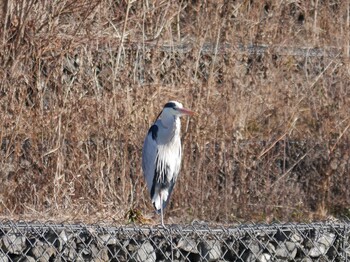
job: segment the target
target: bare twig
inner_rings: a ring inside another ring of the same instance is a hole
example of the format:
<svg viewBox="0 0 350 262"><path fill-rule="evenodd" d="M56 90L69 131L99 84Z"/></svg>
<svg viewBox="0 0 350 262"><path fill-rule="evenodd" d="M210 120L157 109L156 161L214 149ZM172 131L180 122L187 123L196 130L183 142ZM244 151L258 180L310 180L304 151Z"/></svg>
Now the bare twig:
<svg viewBox="0 0 350 262"><path fill-rule="evenodd" d="M335 143L330 150L330 154L332 154L339 142L345 133L346 133L350 126L350 122L344 129L338 137Z"/></svg>
<svg viewBox="0 0 350 262"><path fill-rule="evenodd" d="M271 184L271 187L275 187L274 186L291 172L298 163L299 165L300 161L301 161L314 149L312 148L311 148L290 167L287 171L280 176L279 175L278 179Z"/></svg>
<svg viewBox="0 0 350 262"><path fill-rule="evenodd" d="M114 74L117 75L119 68L121 55L123 47L124 41L126 34L127 24L128 20L129 12L131 5L133 2L133 0L128 0L126 13L125 16L122 33L121 36L119 45L118 50L116 61L115 70Z"/></svg>

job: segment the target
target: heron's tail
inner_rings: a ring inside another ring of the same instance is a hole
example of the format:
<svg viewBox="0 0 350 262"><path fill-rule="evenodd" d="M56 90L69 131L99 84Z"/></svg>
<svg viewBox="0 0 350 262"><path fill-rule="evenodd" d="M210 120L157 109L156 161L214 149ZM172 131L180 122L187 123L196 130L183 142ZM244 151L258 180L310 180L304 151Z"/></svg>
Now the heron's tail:
<svg viewBox="0 0 350 262"><path fill-rule="evenodd" d="M171 187L166 189L162 189L157 192L154 195L152 199L152 202L158 214L161 212L161 207L163 207L163 211L165 209L168 203L173 189L173 185L171 185Z"/></svg>
<svg viewBox="0 0 350 262"><path fill-rule="evenodd" d="M168 191L166 190L161 190L160 192L153 197L152 201L157 213L159 214L161 211L161 207L163 207L163 211L164 210L167 204L169 197Z"/></svg>

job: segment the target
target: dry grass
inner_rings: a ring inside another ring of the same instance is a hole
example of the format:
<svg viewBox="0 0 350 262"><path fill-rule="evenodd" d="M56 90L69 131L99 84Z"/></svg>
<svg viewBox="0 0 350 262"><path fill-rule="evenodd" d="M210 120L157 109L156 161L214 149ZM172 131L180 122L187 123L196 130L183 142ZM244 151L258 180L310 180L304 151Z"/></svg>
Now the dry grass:
<svg viewBox="0 0 350 262"><path fill-rule="evenodd" d="M1 123L0 211L1 217L93 221L101 219L123 223L125 214L132 208L140 209L145 214L152 214L152 209L142 175L140 161L142 143L147 130L166 101L175 99L197 112L197 116L183 121L184 160L181 175L167 211L168 222L187 222L196 219L218 222L230 222L240 220L292 220L296 221L325 218L330 215L349 215L350 196L348 188L350 166L349 153L350 98L349 77L349 6L341 1L259 1L123 1L73 0L57 1L9 0L2 2L0 32L0 82ZM338 47L341 51L337 57L312 57L280 55L274 53L274 45L302 47ZM219 49L225 42L232 45L267 44L271 46L265 54L247 54L235 49ZM189 42L193 48L184 52L177 46ZM212 50L204 50L206 43L212 43Z"/></svg>

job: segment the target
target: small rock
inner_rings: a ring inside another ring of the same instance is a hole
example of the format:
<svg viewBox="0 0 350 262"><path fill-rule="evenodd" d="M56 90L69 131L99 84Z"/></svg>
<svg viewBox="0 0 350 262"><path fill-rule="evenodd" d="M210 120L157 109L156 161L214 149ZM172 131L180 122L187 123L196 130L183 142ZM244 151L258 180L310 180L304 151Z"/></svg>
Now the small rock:
<svg viewBox="0 0 350 262"><path fill-rule="evenodd" d="M321 255L326 253L326 247L322 245L318 245L316 242L315 246L316 245L318 246L316 246L311 249L310 250L308 254L309 256L314 258L317 257L321 256Z"/></svg>
<svg viewBox="0 0 350 262"><path fill-rule="evenodd" d="M112 236L109 234L104 234L106 235L101 235L99 240L101 241L103 245L116 245L118 242L117 238L115 237L117 236Z"/></svg>
<svg viewBox="0 0 350 262"><path fill-rule="evenodd" d="M245 257L244 256L244 260L242 261L249 262L256 262L257 260L256 256L251 253L249 254Z"/></svg>
<svg viewBox="0 0 350 262"><path fill-rule="evenodd" d="M304 258L300 261L303 262L313 262L313 260L311 258L307 257Z"/></svg>
<svg viewBox="0 0 350 262"><path fill-rule="evenodd" d="M1 251L0 252L0 262L8 262L9 260L9 259L6 255L6 254Z"/></svg>
<svg viewBox="0 0 350 262"><path fill-rule="evenodd" d="M280 259L287 259L288 257L288 252L284 246L284 245L282 246L278 248L277 247L276 253L276 257Z"/></svg>
<svg viewBox="0 0 350 262"><path fill-rule="evenodd" d="M333 233L326 233L322 235L317 241L317 242L326 246L329 248L333 243L335 239L335 234Z"/></svg>
<svg viewBox="0 0 350 262"><path fill-rule="evenodd" d="M298 233L294 233L291 237L291 241L295 243L302 243L303 239L303 237Z"/></svg>
<svg viewBox="0 0 350 262"><path fill-rule="evenodd" d="M181 238L178 243L177 246L178 249L188 252L192 253L199 254L199 251L198 251L196 242L193 240L188 238L182 239L184 238Z"/></svg>
<svg viewBox="0 0 350 262"><path fill-rule="evenodd" d="M310 257L318 257L326 254L329 248L332 246L335 239L335 234L333 233L325 233L321 235L316 241L313 248L310 249L308 254L309 254Z"/></svg>
<svg viewBox="0 0 350 262"><path fill-rule="evenodd" d="M350 257L350 247L349 246L346 248L345 248L344 252L345 250L345 255L348 257Z"/></svg>
<svg viewBox="0 0 350 262"><path fill-rule="evenodd" d="M90 246L91 252L91 256L93 260L94 261L98 261L100 262L105 261L109 261L108 252L108 251L107 247L99 248L95 247L97 246L93 244Z"/></svg>
<svg viewBox="0 0 350 262"><path fill-rule="evenodd" d="M136 261L141 262L155 262L156 260L156 254L154 249L152 245L147 241L143 243L142 244L142 245L137 249L135 257Z"/></svg>
<svg viewBox="0 0 350 262"><path fill-rule="evenodd" d="M246 262L253 262L257 261L262 252L262 248L261 250L258 240L254 240L249 243L246 243L244 246L246 252L245 253L243 259Z"/></svg>
<svg viewBox="0 0 350 262"><path fill-rule="evenodd" d="M78 254L77 247L77 246L73 240L70 244L72 245L68 245L63 249L62 253L65 259L69 261L80 261L82 260L80 254Z"/></svg>
<svg viewBox="0 0 350 262"><path fill-rule="evenodd" d="M42 241L38 241L34 244L36 245L31 249L31 253L36 260L36 261L43 262L48 262L53 254L56 252L55 248L46 243L40 242Z"/></svg>
<svg viewBox="0 0 350 262"><path fill-rule="evenodd" d="M276 253L276 249L274 245L272 243L268 243L266 247L266 248L270 254L275 254Z"/></svg>
<svg viewBox="0 0 350 262"><path fill-rule="evenodd" d="M263 262L267 262L271 261L271 255L267 253L264 253L260 255L258 261Z"/></svg>
<svg viewBox="0 0 350 262"><path fill-rule="evenodd" d="M4 235L2 238L3 244L3 248L6 253L10 253L18 255L22 254L23 251L26 247L25 238L24 236L20 236L13 234L7 234L9 235Z"/></svg>
<svg viewBox="0 0 350 262"><path fill-rule="evenodd" d="M295 243L288 241L285 244L285 245L288 251L291 255L291 256L289 257L294 258L297 252L297 248Z"/></svg>
<svg viewBox="0 0 350 262"><path fill-rule="evenodd" d="M172 253L168 251L167 252L168 257L172 257L172 255L174 259L179 259L181 258L181 254L179 250L180 249L174 249Z"/></svg>
<svg viewBox="0 0 350 262"><path fill-rule="evenodd" d="M66 234L65 236L65 231L63 230L57 237L53 242L53 243L56 247L58 252L61 252L63 250L63 246L67 243L67 239L68 241Z"/></svg>
<svg viewBox="0 0 350 262"><path fill-rule="evenodd" d="M294 259L297 253L297 251L296 244L292 242L288 241L287 242L282 244L278 249L277 247L276 253L276 257L282 259Z"/></svg>
<svg viewBox="0 0 350 262"><path fill-rule="evenodd" d="M221 245L219 241L217 240L207 240L209 241L202 242L199 244L199 248L201 256L205 261L214 261L219 260L222 254L221 249Z"/></svg>
<svg viewBox="0 0 350 262"><path fill-rule="evenodd" d="M68 243L66 242L70 239L69 238L65 230L62 230L59 235L59 239L61 240L63 244Z"/></svg>
<svg viewBox="0 0 350 262"><path fill-rule="evenodd" d="M259 256L258 255L261 251L261 249L259 243L257 241L253 241L249 244L249 248L255 257Z"/></svg>
<svg viewBox="0 0 350 262"><path fill-rule="evenodd" d="M66 260L62 257L58 256L56 257L55 257L50 261L55 262L64 262L68 260Z"/></svg>
<svg viewBox="0 0 350 262"><path fill-rule="evenodd" d="M23 260L19 260L21 261L30 262L34 262L38 261L34 258L28 255L26 256L25 257Z"/></svg>

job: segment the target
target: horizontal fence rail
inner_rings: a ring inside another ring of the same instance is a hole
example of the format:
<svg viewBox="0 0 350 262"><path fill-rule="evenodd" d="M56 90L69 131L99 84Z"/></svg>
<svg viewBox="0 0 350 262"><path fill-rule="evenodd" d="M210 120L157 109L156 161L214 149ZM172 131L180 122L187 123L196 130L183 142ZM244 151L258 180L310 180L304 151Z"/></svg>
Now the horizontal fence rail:
<svg viewBox="0 0 350 262"><path fill-rule="evenodd" d="M209 54L240 53L245 54L255 54L259 55L269 53L277 55L288 56L317 57L329 57L333 58L337 57L343 53L344 48L325 46L327 47L318 47L296 46L269 45L267 44L235 44L225 43L215 44L207 42L200 46L200 50L202 53ZM135 43L131 43L131 45L126 45L124 49L143 49L150 50L157 49L164 52L170 52L187 53L192 51L196 49L194 43L198 43L198 41L189 42L180 44L166 45L168 44L160 44L149 42L142 44L142 42Z"/></svg>
<svg viewBox="0 0 350 262"><path fill-rule="evenodd" d="M179 42L167 43L163 41L141 39L139 41L131 40L123 42L121 47L125 50L142 50L147 51L156 50L164 52L187 53L194 51L198 52L198 48L201 53L212 55L219 54L235 53L244 54L255 54L259 55L267 53L284 56L318 57L328 57L333 58L341 56L349 56L346 51L349 47L345 45L343 46L303 46L299 45L295 46L289 45L277 45L261 43L256 43L224 42L217 43L211 42L205 42L199 45L202 40L191 38L186 38ZM97 41L88 44L99 52L113 51L117 51L122 42L118 39L107 37L101 37L94 39ZM76 42L80 44L84 44L86 40L84 37L77 37ZM70 40L70 38L66 38L61 35L60 40Z"/></svg>
<svg viewBox="0 0 350 262"><path fill-rule="evenodd" d="M347 261L350 254L349 240L350 236L350 222L330 222L303 224L240 224L233 226L212 226L202 223L194 223L190 225L169 225L165 228L157 226L112 226L101 224L58 224L45 222L0 221L0 261L141 261L281 261Z"/></svg>

